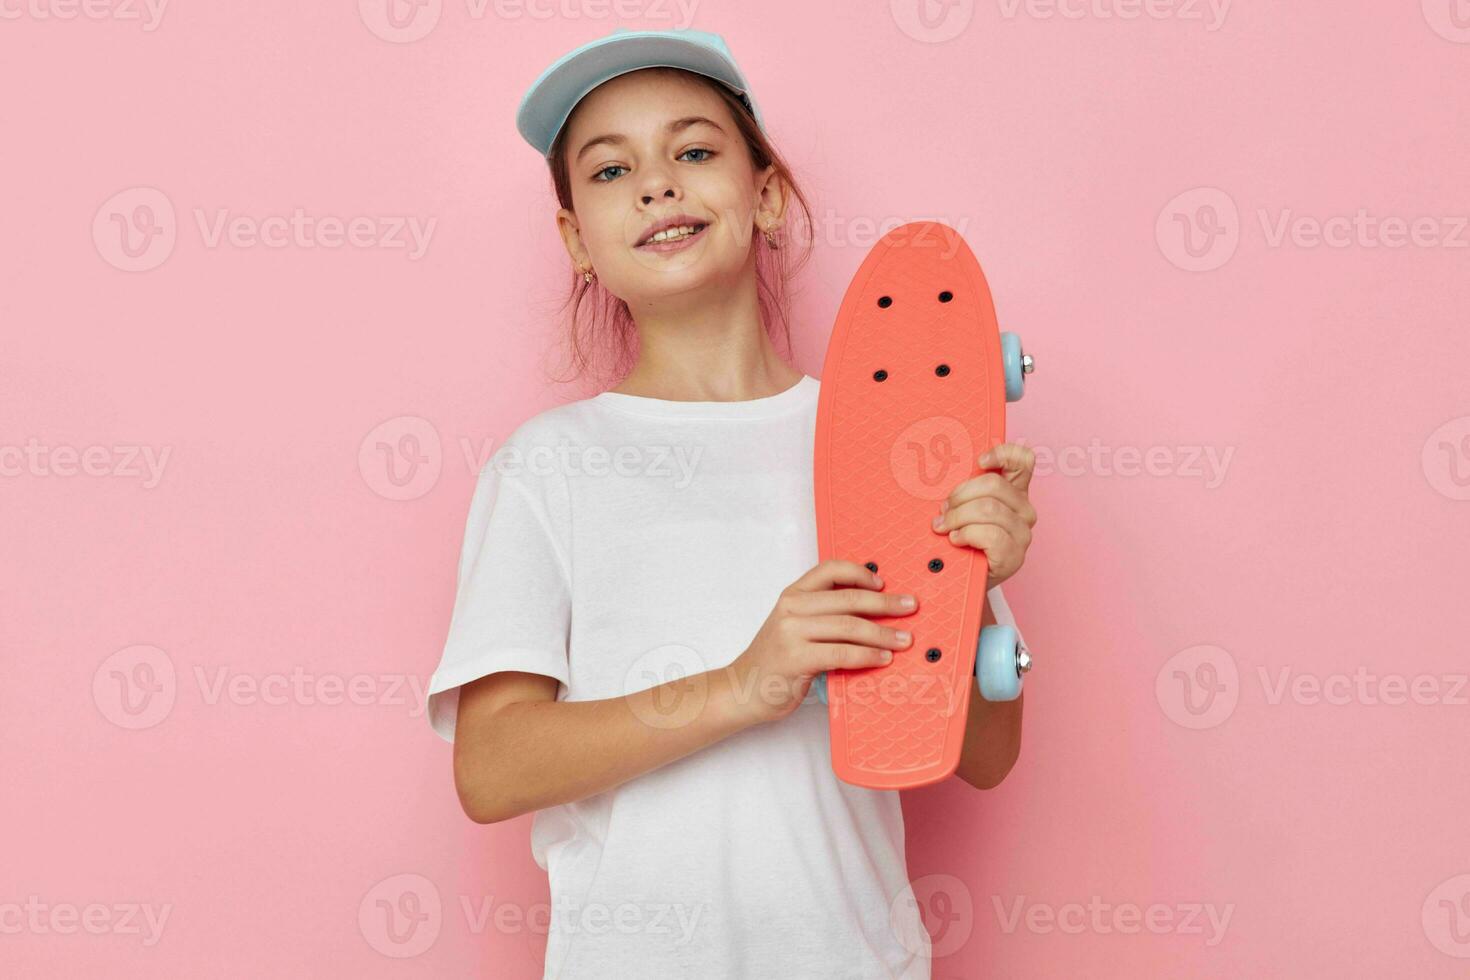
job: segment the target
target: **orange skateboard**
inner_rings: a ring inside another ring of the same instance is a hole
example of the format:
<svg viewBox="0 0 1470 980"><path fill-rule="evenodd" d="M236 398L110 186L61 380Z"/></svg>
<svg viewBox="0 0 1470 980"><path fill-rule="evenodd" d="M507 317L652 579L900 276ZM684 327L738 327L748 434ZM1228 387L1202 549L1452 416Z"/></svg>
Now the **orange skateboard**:
<svg viewBox="0 0 1470 980"><path fill-rule="evenodd" d="M827 349L819 393L814 446L814 480L819 557L858 561L884 577L884 591L916 594L918 611L902 617L873 617L875 622L911 631L914 641L883 667L832 671L813 684L829 712L832 766L839 779L878 790L928 786L953 774L960 760L973 676L988 700L1014 700L1029 664L1012 627L980 628L989 566L983 553L932 530L931 521L954 486L978 473L976 458L1005 439L1005 403L1020 398L1032 366L1014 334L1000 334L986 278L960 233L940 222L908 223L886 234L866 257L845 294Z"/></svg>

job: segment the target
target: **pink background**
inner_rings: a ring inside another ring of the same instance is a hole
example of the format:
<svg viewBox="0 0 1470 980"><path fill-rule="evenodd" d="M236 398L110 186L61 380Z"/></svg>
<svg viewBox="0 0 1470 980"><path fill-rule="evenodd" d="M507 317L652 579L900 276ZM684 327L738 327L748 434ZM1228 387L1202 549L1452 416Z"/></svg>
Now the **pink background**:
<svg viewBox="0 0 1470 980"><path fill-rule="evenodd" d="M696 5L691 26L725 34L817 210L819 247L796 301L797 367L817 376L832 316L877 227L934 216L959 227L986 266L1004 325L1023 334L1040 365L1011 433L1069 461L1040 471L1032 490L1041 518L1026 569L1005 588L1034 652L1021 763L1000 789L982 794L954 781L905 796L912 876L936 937L935 977L1451 977L1470 969L1467 532L1470 528L1470 232L1465 231L1470 12L1465 3L1240 2L1218 16L1202 3L1105 1L937 6L927 23L909 5L720 2ZM144 7L102 4L93 18L51 0L16 0L0 23L4 198L0 251L0 536L0 832L0 974L11 976L540 976L546 881L528 853L529 818L482 828L458 810L447 745L429 732L419 696L443 642L475 463L531 413L586 393L542 380L568 262L554 233L549 179L511 121L522 90L557 55L616 26L687 26L674 4L521 6L432 1L403 23L365 2L171 4L151 26ZM284 247L210 237L219 215L256 225L299 208L313 219L367 220L357 246L287 235ZM1373 219L1328 245L1277 223L1355 217ZM142 203L158 231L130 256L114 221ZM435 224L420 256L383 236L406 216ZM168 914L160 935L129 904ZM1221 936L1193 906L1231 917ZM1382 221L1421 222L1416 241Z"/></svg>

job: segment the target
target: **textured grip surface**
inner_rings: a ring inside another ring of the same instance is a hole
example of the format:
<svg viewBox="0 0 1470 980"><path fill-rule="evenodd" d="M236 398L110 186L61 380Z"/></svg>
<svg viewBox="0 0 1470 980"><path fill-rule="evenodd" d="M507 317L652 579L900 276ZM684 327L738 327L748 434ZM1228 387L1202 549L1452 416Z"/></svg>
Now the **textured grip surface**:
<svg viewBox="0 0 1470 980"><path fill-rule="evenodd" d="M818 404L814 466L819 556L876 564L887 592L916 594L919 610L906 617L873 617L875 622L910 630L915 640L885 667L828 673L828 704L834 772L848 783L897 790L931 784L954 773L962 746L988 569L983 554L930 529L930 522L955 486L978 473L977 456L1004 439L1004 381L999 333L989 287L973 254L957 231L938 222L914 222L887 233L866 257L844 297L827 351Z"/></svg>

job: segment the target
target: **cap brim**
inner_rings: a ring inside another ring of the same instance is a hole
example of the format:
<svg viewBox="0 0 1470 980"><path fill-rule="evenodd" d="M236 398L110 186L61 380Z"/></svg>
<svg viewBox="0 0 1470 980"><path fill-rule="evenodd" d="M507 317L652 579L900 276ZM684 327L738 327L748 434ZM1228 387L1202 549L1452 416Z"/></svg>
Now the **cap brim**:
<svg viewBox="0 0 1470 980"><path fill-rule="evenodd" d="M528 142L548 158L553 142L580 100L602 83L628 72L654 67L673 67L695 72L716 79L744 100L759 125L760 113L747 89L745 80L733 60L710 46L659 32L624 31L593 41L564 56L545 70L523 96L516 117L517 129Z"/></svg>

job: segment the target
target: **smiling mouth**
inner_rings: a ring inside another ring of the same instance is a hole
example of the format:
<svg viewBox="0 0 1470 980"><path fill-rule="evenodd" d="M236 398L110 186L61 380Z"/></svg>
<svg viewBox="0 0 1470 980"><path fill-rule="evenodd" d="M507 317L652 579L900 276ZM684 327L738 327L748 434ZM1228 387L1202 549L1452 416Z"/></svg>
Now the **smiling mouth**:
<svg viewBox="0 0 1470 980"><path fill-rule="evenodd" d="M637 245L638 249L662 245L674 244L690 240L703 232L709 226L704 223L695 223L661 231Z"/></svg>

